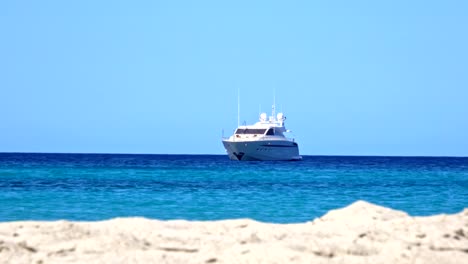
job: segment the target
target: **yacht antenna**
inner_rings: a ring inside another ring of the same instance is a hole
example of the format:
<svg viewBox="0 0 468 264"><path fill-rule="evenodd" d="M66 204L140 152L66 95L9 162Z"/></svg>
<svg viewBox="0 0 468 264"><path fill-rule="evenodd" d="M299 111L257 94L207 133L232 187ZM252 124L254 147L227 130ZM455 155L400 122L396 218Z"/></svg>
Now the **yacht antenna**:
<svg viewBox="0 0 468 264"><path fill-rule="evenodd" d="M275 114L276 114L275 110L277 109L275 109L276 105L276 89L274 89L273 94L273 100L272 113L272 117L275 118Z"/></svg>
<svg viewBox="0 0 468 264"><path fill-rule="evenodd" d="M238 87L238 105L237 109L238 107L238 111L237 115L238 114L237 118L238 124L238 128L240 124L240 90Z"/></svg>

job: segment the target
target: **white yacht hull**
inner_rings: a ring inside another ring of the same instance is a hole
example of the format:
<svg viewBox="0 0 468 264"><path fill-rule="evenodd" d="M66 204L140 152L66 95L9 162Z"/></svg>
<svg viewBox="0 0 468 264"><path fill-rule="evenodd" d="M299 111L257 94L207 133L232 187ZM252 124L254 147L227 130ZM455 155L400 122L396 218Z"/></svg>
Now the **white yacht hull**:
<svg viewBox="0 0 468 264"><path fill-rule="evenodd" d="M256 160L264 161L269 160L273 161L278 160L286 161L291 160L301 160L302 158L299 154L298 144L289 140L263 140L253 141L223 140L223 144L231 160L251 161Z"/></svg>

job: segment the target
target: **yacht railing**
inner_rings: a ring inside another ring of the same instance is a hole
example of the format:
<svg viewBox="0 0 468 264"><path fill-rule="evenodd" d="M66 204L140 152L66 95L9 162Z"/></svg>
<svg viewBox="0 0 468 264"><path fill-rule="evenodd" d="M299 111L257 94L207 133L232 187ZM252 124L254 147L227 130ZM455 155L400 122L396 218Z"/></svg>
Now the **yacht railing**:
<svg viewBox="0 0 468 264"><path fill-rule="evenodd" d="M296 142L294 138L283 137L279 138L278 136L264 136L266 135L258 136L255 135L251 136L245 137L238 135L234 135L233 140L234 141L241 141L247 139L254 139L259 141L272 140L287 140L292 142ZM222 139L225 140L232 138L230 137L224 137L223 135Z"/></svg>

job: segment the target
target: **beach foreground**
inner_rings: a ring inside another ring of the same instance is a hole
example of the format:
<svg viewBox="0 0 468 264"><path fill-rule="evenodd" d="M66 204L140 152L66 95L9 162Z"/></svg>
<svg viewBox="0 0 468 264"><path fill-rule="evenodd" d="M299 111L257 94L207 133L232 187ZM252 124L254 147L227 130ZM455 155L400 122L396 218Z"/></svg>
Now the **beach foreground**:
<svg viewBox="0 0 468 264"><path fill-rule="evenodd" d="M71 222L67 221L39 222L29 221L0 223L0 263L211 263L458 263L468 263L468 209L454 215L438 215L427 217L412 217L403 212L390 209L362 201L358 201L344 208L330 211L325 215L310 222L298 224L269 224L246 219L203 222L177 220L171 221L150 220L143 218L121 218L96 222Z"/></svg>

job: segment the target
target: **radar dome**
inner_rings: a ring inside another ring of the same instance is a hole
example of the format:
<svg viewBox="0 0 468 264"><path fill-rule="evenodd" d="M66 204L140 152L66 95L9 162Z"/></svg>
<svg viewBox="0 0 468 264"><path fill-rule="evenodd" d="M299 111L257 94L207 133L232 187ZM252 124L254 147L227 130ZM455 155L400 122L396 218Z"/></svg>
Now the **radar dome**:
<svg viewBox="0 0 468 264"><path fill-rule="evenodd" d="M265 113L261 113L260 116L260 121L266 121L267 119L267 114Z"/></svg>

